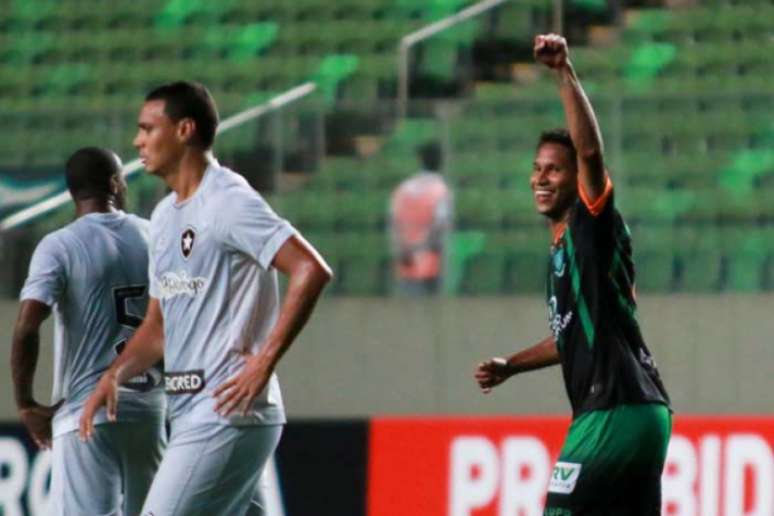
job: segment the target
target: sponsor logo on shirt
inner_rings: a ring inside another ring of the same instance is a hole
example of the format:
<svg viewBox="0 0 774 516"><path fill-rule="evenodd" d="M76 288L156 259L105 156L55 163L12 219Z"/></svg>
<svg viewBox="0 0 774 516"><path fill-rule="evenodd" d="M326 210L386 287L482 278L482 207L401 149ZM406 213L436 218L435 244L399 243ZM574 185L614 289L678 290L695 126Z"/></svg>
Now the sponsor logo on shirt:
<svg viewBox="0 0 774 516"><path fill-rule="evenodd" d="M203 277L189 277L187 272L181 271L180 273L170 272L164 273L157 281L159 287L161 299L169 299L179 295L186 295L192 298L194 297L207 286L207 279Z"/></svg>
<svg viewBox="0 0 774 516"><path fill-rule="evenodd" d="M564 462L557 462L553 470L549 484L548 492L563 494L568 494L574 491L582 466L581 464Z"/></svg>
<svg viewBox="0 0 774 516"><path fill-rule="evenodd" d="M573 312L570 311L563 315L558 313L557 300L556 296L552 296L548 302L549 318L549 327L555 338L558 338L561 332L572 322Z"/></svg>
<svg viewBox="0 0 774 516"><path fill-rule="evenodd" d="M204 370L190 370L192 371L172 372L164 372L165 386L166 393L171 395L186 394L194 394L202 391L205 385Z"/></svg>

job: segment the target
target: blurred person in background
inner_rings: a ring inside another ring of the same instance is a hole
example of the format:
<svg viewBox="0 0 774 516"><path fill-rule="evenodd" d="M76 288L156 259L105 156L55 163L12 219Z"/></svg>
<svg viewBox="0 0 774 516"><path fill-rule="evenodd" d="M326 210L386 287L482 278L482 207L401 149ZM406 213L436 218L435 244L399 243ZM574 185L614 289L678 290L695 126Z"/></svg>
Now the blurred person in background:
<svg viewBox="0 0 774 516"><path fill-rule="evenodd" d="M496 357L479 364L474 377L485 394L515 374L560 364L574 417L549 483L545 516L599 515L658 515L661 510L661 476L671 431L669 399L652 356L643 339L637 322L631 240L629 231L615 206L612 183L604 166L602 137L594 111L570 62L566 39L555 34L536 37L534 51L537 60L555 72L569 130L545 131L540 138L530 180L537 211L547 218L553 234L548 271L547 300L551 335L539 343L507 358Z"/></svg>
<svg viewBox="0 0 774 516"><path fill-rule="evenodd" d="M80 431L83 439L93 439L92 416L105 404L110 414L115 413L117 385L163 358L170 430L169 442L143 508L143 515L166 516L262 515L266 509L258 479L277 445L286 419L275 368L311 315L317 300L332 274L322 257L287 221L279 217L243 177L218 163L211 153L219 118L214 100L203 84L180 81L159 86L148 94L138 116L138 131L134 142L146 171L161 178L172 191L155 208L150 223L150 299L145 319L127 347L101 379L82 414ZM277 270L289 277L285 299L280 305Z"/></svg>
<svg viewBox="0 0 774 516"><path fill-rule="evenodd" d="M394 270L397 293L416 296L431 295L439 292L442 285L445 245L448 235L452 228L453 198L451 190L440 173L442 156L440 146L435 142L430 142L418 147L417 153L422 165L422 170L401 182L392 194L390 204L390 232L394 261Z"/></svg>
<svg viewBox="0 0 774 516"><path fill-rule="evenodd" d="M21 304L13 338L11 363L16 402L21 420L38 446L53 450L49 515L138 514L159 464L166 439L164 424L165 404L160 370L153 368L122 383L118 416L110 417L103 409L95 414L93 436L89 442L80 442L77 431L83 406L99 380L139 325L148 301L148 221L122 211L126 186L118 157L110 151L99 148L83 148L74 153L66 163L66 182L75 204L77 220L43 238L35 250L21 295ZM41 324L53 311L55 315L54 346L54 399L61 400L51 407L41 405L33 399L32 385L38 357Z"/></svg>

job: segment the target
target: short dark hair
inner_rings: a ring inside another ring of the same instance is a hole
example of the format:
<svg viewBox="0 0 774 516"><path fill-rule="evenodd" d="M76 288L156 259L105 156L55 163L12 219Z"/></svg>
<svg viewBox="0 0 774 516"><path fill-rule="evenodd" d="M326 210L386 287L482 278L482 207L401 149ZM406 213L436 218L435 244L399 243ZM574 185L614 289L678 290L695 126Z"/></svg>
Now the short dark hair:
<svg viewBox="0 0 774 516"><path fill-rule="evenodd" d="M121 165L115 154L107 149L95 147L85 147L74 152L67 161L65 167L66 184L74 200L80 200L88 198L107 198L112 194L111 185L111 177L121 173Z"/></svg>
<svg viewBox="0 0 774 516"><path fill-rule="evenodd" d="M443 157L441 147L437 141L428 141L416 148L416 151L424 169L430 171L436 172L440 171L442 167Z"/></svg>
<svg viewBox="0 0 774 516"><path fill-rule="evenodd" d="M196 134L194 140L195 145L205 150L210 149L214 142L215 135L219 120L218 112L214 99L205 86L197 82L185 81L177 81L154 88L146 97L144 101L165 100L165 114L175 122L185 118L191 118L196 124Z"/></svg>
<svg viewBox="0 0 774 516"><path fill-rule="evenodd" d="M574 162L577 156L577 152L568 130L563 128L557 128L544 131L541 134L537 146L538 150L543 144L558 144L567 148L571 153Z"/></svg>

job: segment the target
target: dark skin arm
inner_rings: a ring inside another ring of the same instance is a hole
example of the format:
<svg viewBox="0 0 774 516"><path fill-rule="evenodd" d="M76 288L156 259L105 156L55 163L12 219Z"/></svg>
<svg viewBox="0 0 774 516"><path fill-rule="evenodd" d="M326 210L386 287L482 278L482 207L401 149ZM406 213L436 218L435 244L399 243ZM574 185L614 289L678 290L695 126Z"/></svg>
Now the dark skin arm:
<svg viewBox="0 0 774 516"><path fill-rule="evenodd" d="M507 358L495 357L479 364L475 373L475 378L484 393L489 393L492 388L502 383L513 375L552 366L560 363L560 358L553 336L549 336L533 346L518 352Z"/></svg>
<svg viewBox="0 0 774 516"><path fill-rule="evenodd" d="M604 193L606 178L603 156L603 143L600 129L593 109L570 62L568 46L565 38L555 34L540 35L535 38L534 54L537 61L555 71L559 87L559 92L571 138L577 150L577 158L578 180L593 203Z"/></svg>
<svg viewBox="0 0 774 516"><path fill-rule="evenodd" d="M245 354L245 364L241 372L219 386L213 394L217 400L215 410L225 417L236 411L245 414L256 398L266 386L277 364L308 320L324 287L333 277L331 270L314 248L300 236L296 235L288 239L278 251L272 263L273 267L289 277L287 290L277 322L257 354Z"/></svg>
<svg viewBox="0 0 774 516"><path fill-rule="evenodd" d="M49 317L51 310L49 306L37 300L25 300L21 303L13 334L11 354L11 366L15 400L20 419L39 448L47 449L51 447L51 423L55 412L61 406L62 400L53 406L46 406L36 402L33 395L33 383L38 360L40 338L39 333L42 323Z"/></svg>
<svg viewBox="0 0 774 516"><path fill-rule="evenodd" d="M116 420L116 415L118 396L118 386L133 377L145 371L163 359L164 349L164 324L162 311L158 300L151 297L144 320L131 338L123 351L112 363L109 369L104 373L92 394L84 406L80 422L80 439L85 440L90 438L93 432L93 418L99 408L106 405L108 419L112 421Z"/></svg>

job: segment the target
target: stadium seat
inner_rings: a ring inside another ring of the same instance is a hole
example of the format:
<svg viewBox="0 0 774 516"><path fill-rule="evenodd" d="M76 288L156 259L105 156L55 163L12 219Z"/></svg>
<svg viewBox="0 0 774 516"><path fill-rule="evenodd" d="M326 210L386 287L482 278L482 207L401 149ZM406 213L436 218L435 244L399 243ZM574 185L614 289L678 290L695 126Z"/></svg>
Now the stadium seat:
<svg viewBox="0 0 774 516"><path fill-rule="evenodd" d="M675 290L675 261L673 252L674 244L674 232L672 226L647 225L643 224L632 226L633 254L636 271L635 285L638 292L668 292Z"/></svg>
<svg viewBox="0 0 774 516"><path fill-rule="evenodd" d="M467 83L472 90L447 103L443 118L421 101L413 111L424 113L391 126L398 40L404 35L472 4L473 0L319 0L131 1L96 9L90 0L13 2L0 15L0 122L15 138L0 140L0 166L58 166L73 147L99 141L131 157L137 105L150 87L178 78L201 80L213 91L223 117L308 80L317 82L329 114L342 107L370 121L348 130L370 141L353 151L370 157L347 155L326 156L301 188L275 197L278 211L321 240L324 252L343 272L333 290L339 293L382 294L389 291L389 263L385 226L390 192L401 180L420 169L415 147L436 140L449 152L444 171L455 190L457 228L485 235L486 246L464 263L460 289L468 294L540 293L545 259L545 234L527 185L536 139L541 129L565 125L550 74L538 70L531 81ZM767 241L774 218L774 169L771 79L774 70L767 46L774 8L770 0L707 0L685 8L636 8L627 11L615 45L574 45L571 57L596 107L606 139L608 165L615 181L617 205L633 228L640 289L648 291L751 291L774 288L774 253ZM415 74L455 82L461 58L480 40L492 37L528 54L532 31L550 18L551 0L519 0L418 45L413 53ZM225 156L251 152L268 130L252 124L219 141L217 152ZM291 149L303 120L290 113L282 138ZM589 11L605 4L599 0L572 0L568 6Z"/></svg>

